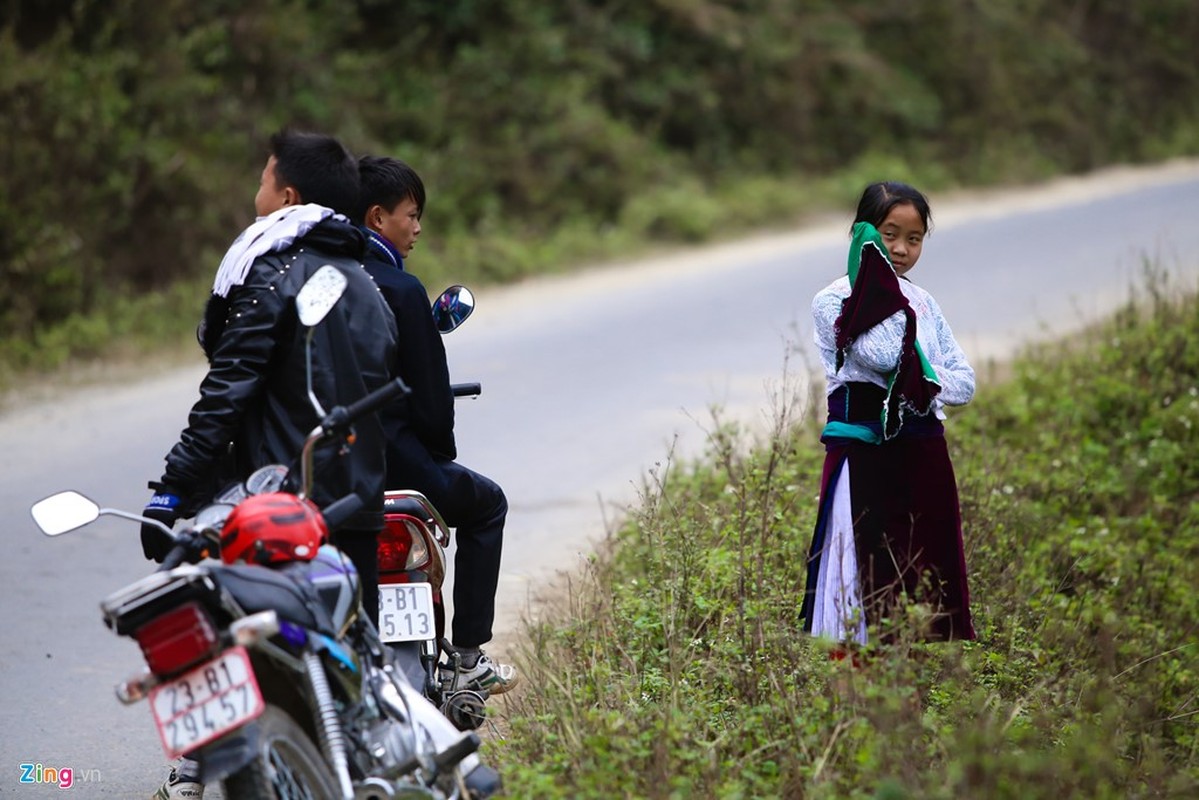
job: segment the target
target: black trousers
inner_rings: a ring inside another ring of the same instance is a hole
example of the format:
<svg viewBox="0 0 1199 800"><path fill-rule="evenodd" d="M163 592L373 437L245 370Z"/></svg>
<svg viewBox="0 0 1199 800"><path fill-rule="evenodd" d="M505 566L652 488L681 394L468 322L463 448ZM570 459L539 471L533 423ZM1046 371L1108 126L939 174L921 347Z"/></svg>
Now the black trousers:
<svg viewBox="0 0 1199 800"><path fill-rule="evenodd" d="M440 512L448 525L453 528L457 546L453 598L452 643L457 647L477 647L491 640L502 548L503 530L508 508L506 497L498 484L489 478L454 461L434 457L406 430L400 443L394 442L388 452L388 489L413 489L424 494Z"/></svg>
<svg viewBox="0 0 1199 800"><path fill-rule="evenodd" d="M362 605L377 629L379 610L378 539L378 531L353 530L337 530L330 535L331 543L347 555L357 571L362 589Z"/></svg>

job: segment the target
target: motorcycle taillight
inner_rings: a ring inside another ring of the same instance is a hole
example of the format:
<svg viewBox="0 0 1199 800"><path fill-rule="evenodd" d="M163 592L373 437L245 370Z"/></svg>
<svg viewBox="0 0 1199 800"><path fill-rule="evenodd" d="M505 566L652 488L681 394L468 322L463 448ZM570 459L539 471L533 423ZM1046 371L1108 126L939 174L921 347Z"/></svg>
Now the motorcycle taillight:
<svg viewBox="0 0 1199 800"><path fill-rule="evenodd" d="M417 522L409 517L398 515L389 515L385 520L385 526L378 538L378 567L380 574L422 569L426 567L430 558L427 544Z"/></svg>
<svg viewBox="0 0 1199 800"><path fill-rule="evenodd" d="M189 602L177 607L139 627L133 634L140 646L150 670L157 675L170 675L200 661L213 653L219 640L211 617L197 602Z"/></svg>

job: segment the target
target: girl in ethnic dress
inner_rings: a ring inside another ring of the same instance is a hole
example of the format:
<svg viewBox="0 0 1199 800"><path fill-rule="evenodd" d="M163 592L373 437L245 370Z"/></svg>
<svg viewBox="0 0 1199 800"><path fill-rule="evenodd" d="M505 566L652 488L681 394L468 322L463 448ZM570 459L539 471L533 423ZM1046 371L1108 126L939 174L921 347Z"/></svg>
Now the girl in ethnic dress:
<svg viewBox="0 0 1199 800"><path fill-rule="evenodd" d="M803 611L805 630L818 636L866 645L868 634L901 603L925 602L933 611L927 639L973 639L957 488L943 433L944 406L967 404L975 391L974 373L934 298L905 277L919 259L931 216L927 199L917 190L903 183L885 182L868 185L861 198L855 220L847 274L820 291L813 300L814 336L827 375L828 421L821 438L826 447L818 518L810 551Z"/></svg>

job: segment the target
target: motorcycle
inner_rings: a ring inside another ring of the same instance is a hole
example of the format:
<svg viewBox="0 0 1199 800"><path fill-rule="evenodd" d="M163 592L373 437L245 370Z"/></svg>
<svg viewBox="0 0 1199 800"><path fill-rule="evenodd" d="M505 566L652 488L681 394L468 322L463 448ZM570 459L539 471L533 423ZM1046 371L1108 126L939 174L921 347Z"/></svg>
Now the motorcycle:
<svg viewBox="0 0 1199 800"><path fill-rule="evenodd" d="M147 667L116 686L117 697L126 704L147 700L167 758L187 757L197 763L200 783L221 782L225 798L340 798L350 800L486 798L500 789L499 775L478 760L479 736L457 730L406 678L361 607L361 586L347 557L321 539L362 505L354 494L318 510L310 500L313 455L319 445L349 446L354 420L374 412L408 390L398 378L349 406L338 406L326 414L312 392L309 356L309 396L322 420L307 437L299 458L299 486L294 487L294 470L281 464L264 467L220 494L178 532L140 515L99 505L76 491L62 491L33 505L32 516L45 535L57 536L109 515L155 525L175 542L157 571L110 595L101 604L105 624L117 634L137 640ZM311 333L345 291L345 277L330 265L315 272L295 300L300 322Z"/></svg>
<svg viewBox="0 0 1199 800"><path fill-rule="evenodd" d="M393 651L397 663L414 686L422 687L423 693L460 731L476 730L485 720L485 704L489 696L488 691L465 686L457 653L444 634L445 614L442 590L446 573L445 549L449 543L449 529L442 516L422 493L408 489L398 489L385 492L384 531L380 534L378 552L380 602L379 627L381 638ZM466 287L454 286L444 292L432 305L436 328L444 335L458 328L474 310L474 297ZM479 383L452 384L454 397L477 397L482 391Z"/></svg>

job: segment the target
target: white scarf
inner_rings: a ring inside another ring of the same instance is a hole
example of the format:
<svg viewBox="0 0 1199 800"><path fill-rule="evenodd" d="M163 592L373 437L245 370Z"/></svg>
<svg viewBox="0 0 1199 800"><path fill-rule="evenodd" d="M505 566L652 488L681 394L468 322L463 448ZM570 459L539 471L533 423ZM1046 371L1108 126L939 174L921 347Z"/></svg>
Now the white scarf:
<svg viewBox="0 0 1199 800"><path fill-rule="evenodd" d="M241 233L228 249L217 271L212 290L214 295L226 297L231 289L243 283L254 260L265 253L284 251L323 220L336 214L330 209L316 204L307 204L296 206L287 206L259 219Z"/></svg>

